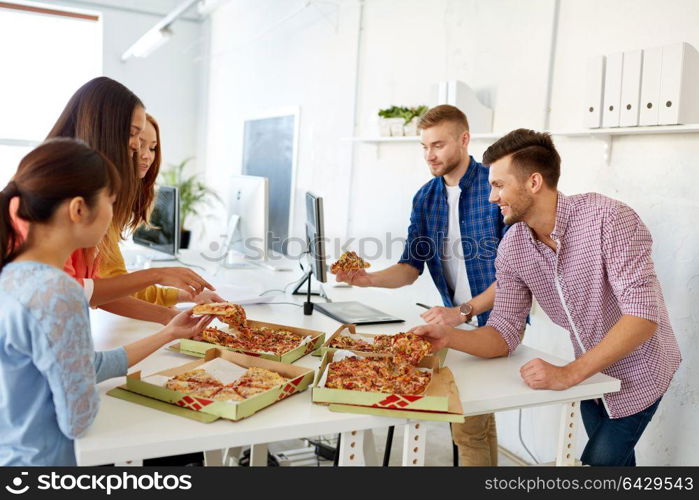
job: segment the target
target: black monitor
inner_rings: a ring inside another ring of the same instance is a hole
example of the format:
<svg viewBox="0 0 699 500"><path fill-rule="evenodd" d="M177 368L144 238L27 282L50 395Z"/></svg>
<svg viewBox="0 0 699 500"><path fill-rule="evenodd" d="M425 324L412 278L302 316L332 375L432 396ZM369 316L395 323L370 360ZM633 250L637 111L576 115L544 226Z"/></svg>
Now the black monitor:
<svg viewBox="0 0 699 500"><path fill-rule="evenodd" d="M323 203L323 199L307 191L306 196L306 221L305 225L306 237L313 275L319 282L323 283L327 282L324 226Z"/></svg>
<svg viewBox="0 0 699 500"><path fill-rule="evenodd" d="M179 221L179 196L177 188L169 186L158 186L152 212L149 219L149 225L142 225L134 232L133 239L135 243L172 256L176 256L179 249L180 226Z"/></svg>

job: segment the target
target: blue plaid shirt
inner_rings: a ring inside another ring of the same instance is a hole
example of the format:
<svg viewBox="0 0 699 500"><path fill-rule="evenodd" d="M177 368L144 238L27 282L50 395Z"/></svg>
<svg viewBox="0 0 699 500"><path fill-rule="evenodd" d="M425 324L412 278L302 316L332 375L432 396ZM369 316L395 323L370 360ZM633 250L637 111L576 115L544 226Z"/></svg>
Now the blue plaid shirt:
<svg viewBox="0 0 699 500"><path fill-rule="evenodd" d="M488 201L490 189L488 181L488 169L470 157L470 163L467 171L459 183L461 190L459 206L461 238L464 260L471 292L474 297L485 291L496 280L494 263L499 243L507 230L498 206ZM414 197L406 245L399 263L410 264L422 274L426 262L433 280L439 291L445 306L452 307L456 305L453 301L454 290L450 288L445 278L442 261L444 241L448 234L448 219L449 211L445 185L442 177L436 177L421 187ZM478 325L483 327L489 316L490 310L478 316Z"/></svg>

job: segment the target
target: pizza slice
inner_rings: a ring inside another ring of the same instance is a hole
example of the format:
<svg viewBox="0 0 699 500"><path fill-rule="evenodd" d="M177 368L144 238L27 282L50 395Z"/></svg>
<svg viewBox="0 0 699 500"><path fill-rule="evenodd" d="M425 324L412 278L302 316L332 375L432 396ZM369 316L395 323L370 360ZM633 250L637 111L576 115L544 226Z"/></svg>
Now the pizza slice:
<svg viewBox="0 0 699 500"><path fill-rule="evenodd" d="M365 352L374 352L374 345L362 339L345 336L338 336L329 342L328 347L339 349L344 349Z"/></svg>
<svg viewBox="0 0 699 500"><path fill-rule="evenodd" d="M330 270L331 274L336 274L340 271L345 271L345 272L364 269L370 267L370 264L359 256L353 251L347 251L342 254L339 260L332 264Z"/></svg>
<svg viewBox="0 0 699 500"><path fill-rule="evenodd" d="M288 380L275 372L259 367L251 367L238 379L232 385L239 394L246 398L256 395L283 384Z"/></svg>
<svg viewBox="0 0 699 500"><path fill-rule="evenodd" d="M419 364L422 359L430 353L431 349L431 342L415 334L402 332L394 335L379 335L375 338L374 347L376 352L380 352L389 353L403 358L410 364L415 365Z"/></svg>
<svg viewBox="0 0 699 500"><path fill-rule="evenodd" d="M185 381L195 383L210 385L223 385L219 380L209 374L203 369L195 369L175 376L171 378L171 380L180 381Z"/></svg>
<svg viewBox="0 0 699 500"><path fill-rule="evenodd" d="M237 392L233 384L230 384L220 389L215 395L211 398L216 401L241 401L245 399L242 395Z"/></svg>
<svg viewBox="0 0 699 500"><path fill-rule="evenodd" d="M194 381L169 379L165 388L178 392L187 394L191 396L210 399L220 391L223 386L219 383L218 385L207 384Z"/></svg>
<svg viewBox="0 0 699 500"><path fill-rule="evenodd" d="M200 304L193 307L193 314L200 315L211 315L219 317L220 320L232 326L238 326L247 327L246 313L242 306L228 302L217 302L219 303Z"/></svg>

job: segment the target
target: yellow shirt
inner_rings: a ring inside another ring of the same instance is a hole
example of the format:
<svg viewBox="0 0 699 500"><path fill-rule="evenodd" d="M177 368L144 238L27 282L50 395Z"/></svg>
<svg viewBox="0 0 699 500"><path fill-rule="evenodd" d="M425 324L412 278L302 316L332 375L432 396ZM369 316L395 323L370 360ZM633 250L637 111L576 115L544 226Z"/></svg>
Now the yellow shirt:
<svg viewBox="0 0 699 500"><path fill-rule="evenodd" d="M152 285L131 295L133 297L155 304L170 307L177 304L178 291L176 288L162 287ZM109 278L127 274L123 256L115 240L109 240L115 242L114 247L110 249L110 255L102 255L99 265L99 278Z"/></svg>

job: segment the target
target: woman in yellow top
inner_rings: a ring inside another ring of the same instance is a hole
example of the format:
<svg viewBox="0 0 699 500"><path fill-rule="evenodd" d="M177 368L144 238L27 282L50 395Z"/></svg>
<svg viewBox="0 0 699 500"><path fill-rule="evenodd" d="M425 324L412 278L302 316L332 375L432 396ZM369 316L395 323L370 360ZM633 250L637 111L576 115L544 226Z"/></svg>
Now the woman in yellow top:
<svg viewBox="0 0 699 500"><path fill-rule="evenodd" d="M138 168L137 173L140 183L138 193L135 200L134 213L149 212L155 195L155 184L160 168L162 156L161 151L159 126L157 122L151 115L146 113L146 124L140 135L140 149L138 157ZM132 297L154 304L170 307L181 302L194 302L203 303L224 301L216 293L206 289L194 297L183 290L174 288L152 285L132 295ZM113 235L108 239L111 247L101 260L99 266L99 278L110 278L126 274L128 272L121 252L118 245L118 237Z"/></svg>

